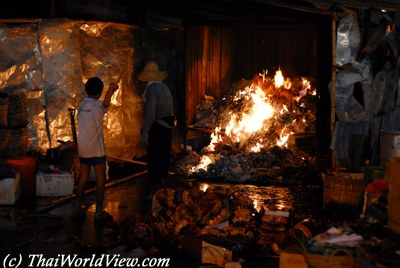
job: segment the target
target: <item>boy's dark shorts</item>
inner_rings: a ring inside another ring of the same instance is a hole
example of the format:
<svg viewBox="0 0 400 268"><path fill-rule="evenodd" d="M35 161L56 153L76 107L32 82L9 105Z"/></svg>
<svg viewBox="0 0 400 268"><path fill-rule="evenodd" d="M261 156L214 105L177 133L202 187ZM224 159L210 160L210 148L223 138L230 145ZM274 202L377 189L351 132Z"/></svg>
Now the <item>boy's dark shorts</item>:
<svg viewBox="0 0 400 268"><path fill-rule="evenodd" d="M90 166L94 166L100 164L102 164L106 162L106 157L104 156L102 157L93 157L89 158L79 157L80 161L81 164L85 164Z"/></svg>

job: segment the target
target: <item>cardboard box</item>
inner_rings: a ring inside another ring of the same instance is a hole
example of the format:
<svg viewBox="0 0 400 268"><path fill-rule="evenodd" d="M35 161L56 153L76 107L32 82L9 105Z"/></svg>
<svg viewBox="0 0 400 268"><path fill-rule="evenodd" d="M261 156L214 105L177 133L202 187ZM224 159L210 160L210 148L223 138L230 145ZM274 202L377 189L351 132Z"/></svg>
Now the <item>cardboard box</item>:
<svg viewBox="0 0 400 268"><path fill-rule="evenodd" d="M296 252L287 251L283 251L280 253L279 264L279 268L307 268L308 266L305 259L303 254Z"/></svg>
<svg viewBox="0 0 400 268"><path fill-rule="evenodd" d="M198 238L186 237L181 240L182 249L184 249L197 258L204 264L212 264L216 265L223 268L225 264L232 262L232 251L220 246L215 245Z"/></svg>
<svg viewBox="0 0 400 268"><path fill-rule="evenodd" d="M20 178L20 174L18 173L17 172L15 178L8 178L0 179L0 205L14 205L18 200L20 196L20 189L21 185Z"/></svg>
<svg viewBox="0 0 400 268"><path fill-rule="evenodd" d="M74 174L69 172L61 173L45 173L39 170L36 175L36 195L43 197L57 197L70 195L73 193L74 179Z"/></svg>
<svg viewBox="0 0 400 268"><path fill-rule="evenodd" d="M223 267L225 263L233 261L232 260L232 252L228 250L225 248L208 243L204 241L202 241L202 255L201 259L202 263L206 263L218 265Z"/></svg>

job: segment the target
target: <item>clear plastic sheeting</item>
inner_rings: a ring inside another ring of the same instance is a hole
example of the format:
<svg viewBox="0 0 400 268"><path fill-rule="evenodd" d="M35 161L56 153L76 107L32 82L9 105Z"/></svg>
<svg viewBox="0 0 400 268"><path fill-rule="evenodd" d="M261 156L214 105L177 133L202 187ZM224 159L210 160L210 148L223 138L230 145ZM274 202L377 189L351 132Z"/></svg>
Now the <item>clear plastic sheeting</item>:
<svg viewBox="0 0 400 268"><path fill-rule="evenodd" d="M33 122L37 130L41 132L46 131L46 134L42 134L41 137L48 136L48 145L45 139L39 140L38 144L40 148L57 147L57 140L72 140L72 135L70 125L70 120L68 114L68 108L77 107L82 95L83 84L81 79L82 75L80 64L80 51L79 22L69 21L44 21L39 23L39 42L42 60L41 65L45 82L43 89L44 91L43 107L42 117L40 121ZM46 129L47 126L49 129L48 134Z"/></svg>
<svg viewBox="0 0 400 268"><path fill-rule="evenodd" d="M397 83L399 79L399 69L395 69L391 71L380 71L374 78L370 86L364 87L364 97L365 109L370 118L371 117L387 114L395 108L395 98L393 97L397 95Z"/></svg>
<svg viewBox="0 0 400 268"><path fill-rule="evenodd" d="M351 64L356 58L358 54L360 46L360 36L361 36L359 27L357 19L351 14L346 14L339 22L337 29L336 59L336 64L339 66L343 66L347 64Z"/></svg>
<svg viewBox="0 0 400 268"><path fill-rule="evenodd" d="M68 112L69 108L77 109L81 99L85 96L84 83L90 76L97 76L103 80L105 87L102 99L111 82L118 83L119 89L114 95L105 118L104 126L107 154L127 158L144 154L136 144L139 139L142 114L142 101L133 80L137 54L135 47L136 28L126 25L102 22L87 22L68 20L41 20L36 23L16 25L0 24L0 92L4 92L10 95L17 91L24 91L28 99L28 104L30 139L30 149L39 150L43 153L49 148L59 146L57 140L72 141L73 137L70 117Z"/></svg>
<svg viewBox="0 0 400 268"><path fill-rule="evenodd" d="M0 90L7 89L12 90L26 87L30 91L42 88L43 84L41 66L41 57L39 49L38 38L37 34L38 30L37 24L27 24L23 26L7 26L0 23Z"/></svg>
<svg viewBox="0 0 400 268"><path fill-rule="evenodd" d="M335 82L335 92L336 112L340 121L353 122L359 122L368 119L367 114L364 109L364 108L360 103L353 95L354 87L356 83L361 82L364 86L372 81L372 67L370 62L366 59L362 63L354 62L351 67L341 71L337 74Z"/></svg>
<svg viewBox="0 0 400 268"><path fill-rule="evenodd" d="M398 109L393 111L392 111L388 114L382 117L382 123L381 129L385 131L400 131L400 109Z"/></svg>
<svg viewBox="0 0 400 268"><path fill-rule="evenodd" d="M118 83L119 89L115 92L113 96L105 118L105 123L104 127L107 153L110 155L129 158L133 156L141 156L143 153L138 145L140 138L140 130L142 123L142 118L143 104L139 90L134 83L134 72L138 69L137 65L139 56L138 47L137 28L120 24L94 22L90 23L82 24L80 28L81 46L81 63L84 81L93 76L98 76L103 80L105 87L102 98L103 99L110 82Z"/></svg>
<svg viewBox="0 0 400 268"><path fill-rule="evenodd" d="M335 153L336 165L340 167L345 167L357 171L363 166L369 155L371 140L370 133L371 129L371 125L369 121L356 123L348 122L341 122L336 122L335 130L333 136L331 148Z"/></svg>

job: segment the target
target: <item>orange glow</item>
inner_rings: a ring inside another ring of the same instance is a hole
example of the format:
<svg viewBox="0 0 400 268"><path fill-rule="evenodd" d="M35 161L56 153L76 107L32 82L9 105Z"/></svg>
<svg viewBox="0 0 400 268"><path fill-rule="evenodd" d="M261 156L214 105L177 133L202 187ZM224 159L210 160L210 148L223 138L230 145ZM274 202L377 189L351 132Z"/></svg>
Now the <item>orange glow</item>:
<svg viewBox="0 0 400 268"><path fill-rule="evenodd" d="M282 73L280 69L276 72L276 73L274 77L274 84L276 88L282 87L284 84L284 78Z"/></svg>
<svg viewBox="0 0 400 268"><path fill-rule="evenodd" d="M197 172L201 170L207 170L209 164L213 163L213 162L210 157L206 156L208 155L203 155L200 161L199 165L196 166L192 168L191 172Z"/></svg>
<svg viewBox="0 0 400 268"><path fill-rule="evenodd" d="M252 105L245 113L237 114L231 114L231 119L225 128L225 134L229 137L235 142L241 143L248 140L251 135L255 132L261 130L264 125L264 121L271 118L274 113L274 109L271 104L264 91L259 87L254 88L253 85L251 87L247 87L244 91L239 92L239 95L244 95L246 99L251 99ZM239 99L238 95L235 99Z"/></svg>
<svg viewBox="0 0 400 268"><path fill-rule="evenodd" d="M221 129L221 127L216 127L215 131L211 134L211 141L209 145L207 146L206 150L209 151L215 151L215 144L216 144L222 141L221 134L220 135Z"/></svg>
<svg viewBox="0 0 400 268"><path fill-rule="evenodd" d="M239 88L232 97L232 108L226 111L228 118L222 126L216 127L210 138L210 143L205 149L206 152L215 152L220 145L224 144L232 146L238 146L245 151L257 153L274 146L284 147L288 147L288 141L291 135L299 129L299 124L304 126L308 124L306 113L300 112L307 108L305 104L299 100L308 94L312 95L316 95L316 91L311 86L311 82L304 78L293 80L284 77L281 70L278 70L272 80L267 77L267 71L258 74L251 85L243 88ZM208 166L218 160L220 154L213 154L211 157L206 155L202 156L198 165L191 168L191 172L197 172L201 170L207 171Z"/></svg>

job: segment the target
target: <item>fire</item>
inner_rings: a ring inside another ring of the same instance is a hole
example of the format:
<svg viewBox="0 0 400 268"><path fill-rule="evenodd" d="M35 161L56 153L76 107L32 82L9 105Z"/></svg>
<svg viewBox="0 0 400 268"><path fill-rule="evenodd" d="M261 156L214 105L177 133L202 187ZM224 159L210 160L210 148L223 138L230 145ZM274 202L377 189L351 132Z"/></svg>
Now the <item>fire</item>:
<svg viewBox="0 0 400 268"><path fill-rule="evenodd" d="M281 147L283 146L287 146L287 142L289 138L290 134L285 134L287 135L282 135L277 142L277 146Z"/></svg>
<svg viewBox="0 0 400 268"><path fill-rule="evenodd" d="M210 138L211 138L210 144L207 146L206 150L209 151L215 151L215 144L216 144L222 141L221 133L221 127L216 127L215 131L212 133Z"/></svg>
<svg viewBox="0 0 400 268"><path fill-rule="evenodd" d="M281 70L279 68L274 77L274 84L276 88L284 87L286 89L290 89L292 85L291 81L288 79L285 80L284 76L283 75Z"/></svg>
<svg viewBox="0 0 400 268"><path fill-rule="evenodd" d="M264 147L259 143L257 141L256 145L250 148L251 151L256 153L261 151L261 147L262 148Z"/></svg>
<svg viewBox="0 0 400 268"><path fill-rule="evenodd" d="M192 168L191 172L194 173L192 172L197 172L201 170L207 170L208 165L212 163L213 162L210 157L207 156L207 155L203 155L201 159L199 164L196 166Z"/></svg>
<svg viewBox="0 0 400 268"><path fill-rule="evenodd" d="M256 79L252 81L251 85L238 89L234 95L230 98L232 105L226 109L226 118L221 122L227 122L216 127L210 137L210 143L204 150L207 152L214 152L218 150L222 144L243 149L248 152L258 153L273 146L286 147L290 136L305 126L307 126L306 113L302 112L307 108L304 103L299 101L306 95L316 95L316 91L312 89L310 81L303 77L299 80L292 81L284 77L281 70L279 69L272 80L267 77L267 71L257 74L262 81ZM218 160L218 153L211 157L204 155L200 158L200 163L191 169L192 172L197 172L201 170L207 171L208 166ZM225 98L225 102L230 103Z"/></svg>
<svg viewBox="0 0 400 268"><path fill-rule="evenodd" d="M276 73L274 77L274 84L276 88L282 87L284 84L284 78L282 73L280 69L276 72Z"/></svg>
<svg viewBox="0 0 400 268"><path fill-rule="evenodd" d="M252 86L247 88L245 98L249 98L253 101L249 102L253 105L244 113L240 114L232 114L231 119L228 124L225 128L225 134L229 137L235 142L239 143L247 140L254 133L262 129L264 125L264 121L270 118L274 115L274 109L270 103L264 91L258 86L254 88L252 84ZM242 91L238 94L242 95Z"/></svg>
<svg viewBox="0 0 400 268"><path fill-rule="evenodd" d="M259 75L262 79L263 84L266 80L266 78L268 71L268 70L264 70L261 74L260 72Z"/></svg>
<svg viewBox="0 0 400 268"><path fill-rule="evenodd" d="M206 192L209 187L209 185L205 183L201 185L200 188L201 191Z"/></svg>
<svg viewBox="0 0 400 268"><path fill-rule="evenodd" d="M258 200L254 200L253 202L254 208L258 213L259 211L260 213L261 209L258 203Z"/></svg>

